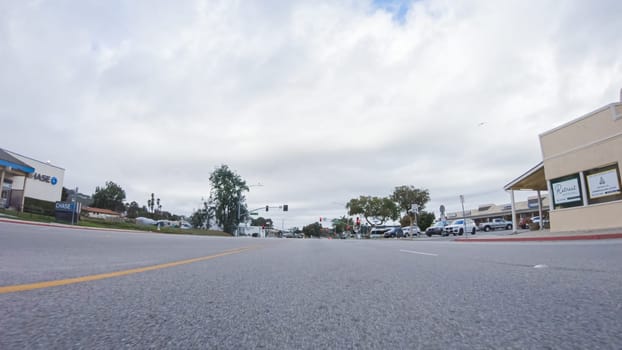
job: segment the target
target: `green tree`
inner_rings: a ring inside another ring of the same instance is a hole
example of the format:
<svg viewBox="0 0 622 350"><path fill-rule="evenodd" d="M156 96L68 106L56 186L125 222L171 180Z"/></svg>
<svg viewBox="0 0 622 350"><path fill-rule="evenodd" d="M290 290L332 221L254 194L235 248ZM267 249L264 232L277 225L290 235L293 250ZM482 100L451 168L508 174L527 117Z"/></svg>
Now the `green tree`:
<svg viewBox="0 0 622 350"><path fill-rule="evenodd" d="M350 218L345 217L347 216L342 216L342 217L334 219L332 221L336 233L339 234L345 231L346 231L348 226L353 226L353 220Z"/></svg>
<svg viewBox="0 0 622 350"><path fill-rule="evenodd" d="M435 220L435 215L432 213L424 211L420 211L416 216L416 223L423 232L429 227L430 227ZM409 213L401 218L400 221L401 226L410 226L414 221L414 216Z"/></svg>
<svg viewBox="0 0 622 350"><path fill-rule="evenodd" d="M268 221L271 222L271 219L267 219L262 217L257 217L259 218L252 218L251 221L251 226L262 226L266 225L266 227L268 227L267 225Z"/></svg>
<svg viewBox="0 0 622 350"><path fill-rule="evenodd" d="M198 209L191 215L190 219L190 223L193 227L197 228L201 228L208 229L211 227L211 222L214 218L214 210L213 201L211 197L206 201L202 199L202 203L203 207Z"/></svg>
<svg viewBox="0 0 622 350"><path fill-rule="evenodd" d="M225 232L232 234L234 233L240 221L239 213L246 212L244 192L250 190L244 180L226 165L222 165L215 169L210 176L210 180L215 207L215 217L218 224L222 226Z"/></svg>
<svg viewBox="0 0 622 350"><path fill-rule="evenodd" d="M320 237L321 233L322 225L318 222L314 223L306 226L304 226L302 230L305 236L311 237L313 236Z"/></svg>
<svg viewBox="0 0 622 350"><path fill-rule="evenodd" d="M105 188L96 187L95 192L92 196L93 202L92 206L97 208L113 210L113 211L122 212L124 209L125 191L118 185L111 181L107 181Z"/></svg>
<svg viewBox="0 0 622 350"><path fill-rule="evenodd" d="M132 201L132 202L128 204L126 210L128 219L129 218L135 218L139 216L139 213L141 209L136 201Z"/></svg>
<svg viewBox="0 0 622 350"><path fill-rule="evenodd" d="M421 230L424 231L433 224L435 220L435 216L434 213L427 212L425 211L421 211L418 215L418 225Z"/></svg>
<svg viewBox="0 0 622 350"><path fill-rule="evenodd" d="M348 210L348 215L360 215L371 225L381 225L389 219L396 220L399 218L399 209L395 202L390 198L386 197L381 197L361 196L357 199L352 199L345 205Z"/></svg>
<svg viewBox="0 0 622 350"><path fill-rule="evenodd" d="M151 193L151 197L147 202L147 206L149 210L150 213L154 213L154 206L155 204L154 193Z"/></svg>
<svg viewBox="0 0 622 350"><path fill-rule="evenodd" d="M401 211L408 212L411 208L411 204L417 204L420 211L424 209L426 204L430 201L429 191L426 189L418 189L413 186L402 185L395 188L391 196L392 200L397 203Z"/></svg>

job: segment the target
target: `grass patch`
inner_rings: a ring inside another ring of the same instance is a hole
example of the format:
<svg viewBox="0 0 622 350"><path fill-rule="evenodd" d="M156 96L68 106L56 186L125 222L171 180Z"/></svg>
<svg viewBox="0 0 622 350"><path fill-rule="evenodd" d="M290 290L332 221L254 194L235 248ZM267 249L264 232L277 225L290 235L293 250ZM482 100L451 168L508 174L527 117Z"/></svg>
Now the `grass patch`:
<svg viewBox="0 0 622 350"><path fill-rule="evenodd" d="M230 234L220 231L196 229L184 229L169 227L163 227L158 231L155 226L145 225L140 225L130 221L132 219L123 219L115 221L81 217L77 225L82 227L115 229L126 230L134 230L148 232L171 234L186 234L191 235L214 236L231 237ZM27 221L45 223L66 223L57 220L52 216L30 213L25 213L17 212L12 210L0 209L0 213L7 217Z"/></svg>
<svg viewBox="0 0 622 350"><path fill-rule="evenodd" d="M46 215L24 212L19 212L11 210L4 209L0 209L0 213L4 214L6 217L23 220L27 221L38 222L48 223L52 222L56 222L55 217Z"/></svg>

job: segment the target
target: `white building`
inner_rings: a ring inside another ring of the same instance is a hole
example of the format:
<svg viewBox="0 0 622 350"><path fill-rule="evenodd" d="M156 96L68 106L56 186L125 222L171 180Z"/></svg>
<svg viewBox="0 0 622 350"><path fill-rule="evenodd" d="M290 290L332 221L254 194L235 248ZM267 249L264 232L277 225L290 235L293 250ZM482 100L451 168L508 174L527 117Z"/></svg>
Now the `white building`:
<svg viewBox="0 0 622 350"><path fill-rule="evenodd" d="M0 149L2 156L0 160L0 170L2 173L2 200L0 206L17 208L22 209L23 203L23 198L31 198L51 202L61 201L61 199L64 177L64 169L47 162L40 161L11 151ZM21 168L28 170L19 172L14 170Z"/></svg>

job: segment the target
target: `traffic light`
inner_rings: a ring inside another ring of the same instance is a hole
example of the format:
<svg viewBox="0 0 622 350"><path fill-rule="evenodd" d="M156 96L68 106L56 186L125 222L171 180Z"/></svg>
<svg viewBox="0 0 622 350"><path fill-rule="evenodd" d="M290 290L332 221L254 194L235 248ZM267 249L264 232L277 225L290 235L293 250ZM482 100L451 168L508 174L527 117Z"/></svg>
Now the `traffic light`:
<svg viewBox="0 0 622 350"><path fill-rule="evenodd" d="M265 207L265 211L268 212L269 210L269 205L266 205Z"/></svg>
<svg viewBox="0 0 622 350"><path fill-rule="evenodd" d="M358 216L356 219L356 225L359 226L360 226L360 219Z"/></svg>
<svg viewBox="0 0 622 350"><path fill-rule="evenodd" d="M288 211L288 205L286 204L284 205L283 206L283 210L284 212Z"/></svg>
<svg viewBox="0 0 622 350"><path fill-rule="evenodd" d="M320 216L319 221L322 222L322 217L321 218Z"/></svg>

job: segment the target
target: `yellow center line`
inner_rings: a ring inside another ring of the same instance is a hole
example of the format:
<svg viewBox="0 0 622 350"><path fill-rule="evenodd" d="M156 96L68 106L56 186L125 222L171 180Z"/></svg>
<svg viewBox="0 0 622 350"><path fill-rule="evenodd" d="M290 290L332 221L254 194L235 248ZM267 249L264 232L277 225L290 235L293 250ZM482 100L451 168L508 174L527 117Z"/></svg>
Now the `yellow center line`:
<svg viewBox="0 0 622 350"><path fill-rule="evenodd" d="M217 258L229 255L241 253L258 247L256 246L252 246L250 247L238 248L207 256L177 261L161 264L125 270L107 273L98 274L66 279L47 281L25 284L4 286L0 287L0 294L4 294L18 292L33 290L79 283L99 280L123 276L178 266Z"/></svg>

